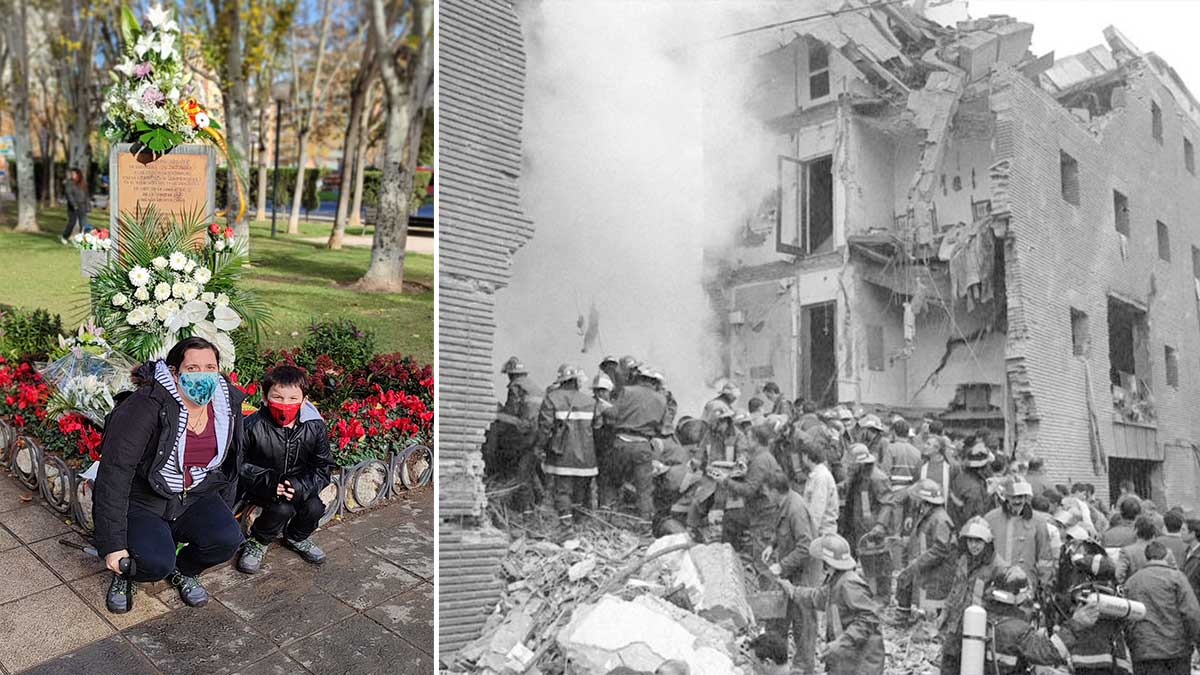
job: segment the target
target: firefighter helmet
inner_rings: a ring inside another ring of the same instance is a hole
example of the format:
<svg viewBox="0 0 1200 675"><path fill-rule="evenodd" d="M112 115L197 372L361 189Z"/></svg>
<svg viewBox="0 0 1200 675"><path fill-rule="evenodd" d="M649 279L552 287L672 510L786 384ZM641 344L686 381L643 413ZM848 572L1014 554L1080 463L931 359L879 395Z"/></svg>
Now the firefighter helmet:
<svg viewBox="0 0 1200 675"><path fill-rule="evenodd" d="M607 375L600 371L594 378L591 387L593 391L600 390L612 391L614 387L612 380Z"/></svg>
<svg viewBox="0 0 1200 675"><path fill-rule="evenodd" d="M720 390L719 395L725 395L730 396L734 401L740 397L740 389L731 381L726 381Z"/></svg>
<svg viewBox="0 0 1200 675"><path fill-rule="evenodd" d="M1075 540L1086 541L1091 539L1090 535L1086 528L1080 523L1076 523L1065 530L1064 534L1069 538Z"/></svg>
<svg viewBox="0 0 1200 675"><path fill-rule="evenodd" d="M848 542L842 536L831 534L815 538L809 546L810 555L823 561L831 567L840 570L852 570L858 565L851 554Z"/></svg>
<svg viewBox="0 0 1200 675"><path fill-rule="evenodd" d="M855 418L848 408L844 406L838 406L835 411L837 419L844 423L848 423L852 424L855 422Z"/></svg>
<svg viewBox="0 0 1200 675"><path fill-rule="evenodd" d="M917 498L930 504L941 505L945 503L945 497L942 493L941 487L938 483L931 479L926 478L919 481L913 488L913 492Z"/></svg>
<svg viewBox="0 0 1200 675"><path fill-rule="evenodd" d="M1003 497L1010 498L1020 496L1025 496L1032 497L1033 493L1031 484L1019 476L1009 476L1004 479L1002 486L1003 492Z"/></svg>
<svg viewBox="0 0 1200 675"><path fill-rule="evenodd" d="M637 371L640 376L657 381L661 384L665 379L661 371L651 365L643 363L637 367Z"/></svg>
<svg viewBox="0 0 1200 675"><path fill-rule="evenodd" d="M511 356L503 365L500 372L506 374L512 375L519 374L527 374L527 370L525 366L516 356Z"/></svg>
<svg viewBox="0 0 1200 675"><path fill-rule="evenodd" d="M851 462L855 464L862 464L875 463L875 458L873 454L865 444L857 443L849 448L848 454Z"/></svg>
<svg viewBox="0 0 1200 675"><path fill-rule="evenodd" d="M982 443L977 443L968 450L965 461L966 466L972 468L977 468L987 466L993 461L994 457L988 448Z"/></svg>
<svg viewBox="0 0 1200 675"><path fill-rule="evenodd" d="M617 358L611 355L607 355L599 362L599 367L602 368L609 364L615 365L619 365L619 362Z"/></svg>
<svg viewBox="0 0 1200 675"><path fill-rule="evenodd" d="M858 426L864 428L874 429L881 432L887 432L879 417L873 414L866 414L858 421Z"/></svg>
<svg viewBox="0 0 1200 675"><path fill-rule="evenodd" d="M586 376L580 368L569 364L561 364L557 370L556 384L562 384L569 381L574 380L581 385L586 380Z"/></svg>
<svg viewBox="0 0 1200 675"><path fill-rule="evenodd" d="M734 415L734 424L739 425L752 422L752 418L748 412L740 411Z"/></svg>
<svg viewBox="0 0 1200 675"><path fill-rule="evenodd" d="M974 516L965 523L960 532L960 536L964 538L974 538L982 540L989 543L994 540L992 531L985 519L980 516Z"/></svg>
<svg viewBox="0 0 1200 675"><path fill-rule="evenodd" d="M1019 565L999 570L994 574L989 586L989 592L985 595L989 600L1006 605L1017 606L1023 605L1031 600L1030 583L1026 573Z"/></svg>
<svg viewBox="0 0 1200 675"><path fill-rule="evenodd" d="M717 420L733 419L736 418L736 413L730 406L722 406L717 408L716 415Z"/></svg>
<svg viewBox="0 0 1200 675"><path fill-rule="evenodd" d="M637 358L631 355L622 356L618 363L619 367L628 372L636 369L641 363Z"/></svg>

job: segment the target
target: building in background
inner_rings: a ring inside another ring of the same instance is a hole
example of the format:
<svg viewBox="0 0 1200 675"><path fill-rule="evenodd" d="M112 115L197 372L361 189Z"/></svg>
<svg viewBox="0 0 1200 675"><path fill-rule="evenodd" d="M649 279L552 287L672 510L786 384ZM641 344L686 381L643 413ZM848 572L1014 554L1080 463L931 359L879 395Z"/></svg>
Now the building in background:
<svg viewBox="0 0 1200 675"><path fill-rule="evenodd" d="M1200 395L1200 231L1194 224L1200 205L1194 146L1200 136L1200 105L1171 68L1153 53L1143 53L1112 27L1104 31L1105 44L1066 58L1029 53L1033 25L1000 16L941 27L912 8L885 4L808 21L760 39L755 93L747 105L776 138L777 182L756 211L745 215L734 247L709 253L707 286L723 316L724 370L749 393L771 380L821 406L842 402L911 416L934 415L961 434L990 427L1006 451L1043 456L1053 482L1092 481L1103 495L1127 477L1158 504L1196 503L1200 474L1200 421L1188 408ZM713 176L712 194L719 194L720 176Z"/></svg>

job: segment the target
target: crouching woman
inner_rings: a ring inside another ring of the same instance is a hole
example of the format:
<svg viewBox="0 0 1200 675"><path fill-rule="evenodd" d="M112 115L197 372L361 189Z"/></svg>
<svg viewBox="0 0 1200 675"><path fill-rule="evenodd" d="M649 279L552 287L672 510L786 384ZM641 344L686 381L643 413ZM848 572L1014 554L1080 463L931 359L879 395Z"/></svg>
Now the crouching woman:
<svg viewBox="0 0 1200 675"><path fill-rule="evenodd" d="M330 469L335 465L330 450L327 426L314 406L307 401L308 381L304 371L294 366L280 365L266 373L260 383L265 405L246 419L246 438L239 490L251 502L262 508L238 559L237 568L244 573L253 574L259 571L269 545L282 535L283 545L311 564L322 564L326 554L310 539L326 509L319 494L331 481Z"/></svg>
<svg viewBox="0 0 1200 675"><path fill-rule="evenodd" d="M203 338L189 337L172 347L165 360L146 363L134 373L139 388L118 403L106 422L102 445L102 457L93 494L96 548L114 574L105 602L109 611L122 614L132 608L133 582L148 582L167 578L185 603L196 608L207 603L208 595L198 578L202 570L232 559L243 539L232 510L238 482L243 432L241 405L245 395L219 373L219 349ZM133 560L133 573L127 577L120 574L123 558Z"/></svg>

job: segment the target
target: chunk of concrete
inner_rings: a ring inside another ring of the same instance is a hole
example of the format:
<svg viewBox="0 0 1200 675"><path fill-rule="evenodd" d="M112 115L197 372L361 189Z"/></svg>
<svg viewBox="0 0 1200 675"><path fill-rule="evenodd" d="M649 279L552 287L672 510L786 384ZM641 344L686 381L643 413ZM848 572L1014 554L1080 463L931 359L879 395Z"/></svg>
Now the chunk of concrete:
<svg viewBox="0 0 1200 675"><path fill-rule="evenodd" d="M735 631L743 629L754 622L753 612L749 603L741 560L728 543L693 546L682 561L674 582L684 585L691 605L698 614L708 620Z"/></svg>
<svg viewBox="0 0 1200 675"><path fill-rule="evenodd" d="M677 659L687 663L693 675L743 675L743 670L735 665L731 657L719 648L696 636L661 608L647 603L629 602L607 594L593 605L583 607L576 611L569 624L559 631L556 640L566 659L566 674L571 675L590 675L594 673L606 673L622 665L637 671L653 672L664 660Z"/></svg>

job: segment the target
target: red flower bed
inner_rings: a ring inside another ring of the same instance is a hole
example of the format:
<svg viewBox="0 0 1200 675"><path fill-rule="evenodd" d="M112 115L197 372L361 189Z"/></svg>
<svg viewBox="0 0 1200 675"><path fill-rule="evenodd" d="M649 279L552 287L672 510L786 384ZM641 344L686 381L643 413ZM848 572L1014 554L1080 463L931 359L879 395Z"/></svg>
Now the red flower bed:
<svg viewBox="0 0 1200 675"><path fill-rule="evenodd" d="M10 363L0 356L0 416L8 419L19 429L38 424L46 418L45 404L49 396L49 387L43 382L41 377L28 362Z"/></svg>
<svg viewBox="0 0 1200 675"><path fill-rule="evenodd" d="M432 423L434 414L421 397L394 390L385 390L375 384L375 393L362 400L354 399L345 401L336 413L336 421L330 420L331 451L340 465L354 464L367 459L376 458L382 459L415 443L429 444L432 439Z"/></svg>

